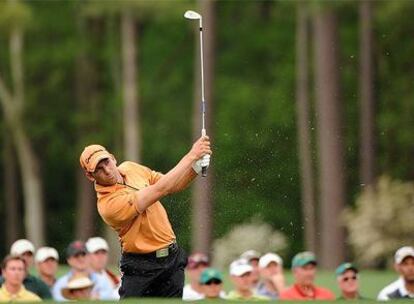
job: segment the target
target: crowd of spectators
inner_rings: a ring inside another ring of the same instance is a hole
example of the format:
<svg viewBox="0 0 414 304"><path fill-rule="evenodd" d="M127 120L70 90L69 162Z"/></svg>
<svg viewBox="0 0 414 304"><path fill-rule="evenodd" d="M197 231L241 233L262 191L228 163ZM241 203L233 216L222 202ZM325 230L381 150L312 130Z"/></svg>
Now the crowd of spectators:
<svg viewBox="0 0 414 304"><path fill-rule="evenodd" d="M318 262L314 253L307 251L296 254L291 261L291 268L293 280L293 285L287 286L283 268L283 260L278 254L269 252L263 255L253 249L243 253L229 265L228 273L233 289L227 293L224 292L223 275L218 269L211 268L208 256L201 253L195 253L189 256L188 260L187 273L189 283L184 287L183 300L190 301L219 298L230 300L258 301L281 300L289 301L320 300L359 300L368 299L360 294L360 278L359 270L354 263L344 262L335 269L336 282L341 293L337 296L329 289L315 284ZM384 288L378 295L377 300L408 299L414 299L414 247L404 246L396 251L394 258L394 267L399 276L397 280Z"/></svg>
<svg viewBox="0 0 414 304"><path fill-rule="evenodd" d="M2 264L0 302L21 301L30 302L53 299L54 301L85 300L93 299L98 300L119 300L118 290L121 279L107 268L109 247L106 241L99 237L92 237L85 242L75 241L69 244L65 252L65 258L70 270L58 278L59 255L57 249L50 247L41 247L36 251L34 245L26 239L20 239L13 243L10 249L10 254L5 257ZM37 271L37 276L32 275L30 271L34 265Z"/></svg>
<svg viewBox="0 0 414 304"><path fill-rule="evenodd" d="M356 300L367 299L360 293L359 270L353 263L343 262L334 270L340 294L337 296L330 290L315 284L318 262L314 253L307 251L298 253L293 258L290 266L294 283L288 287L285 278L282 258L278 254L270 252L262 255L253 249L243 253L229 265L227 277L221 271L210 266L209 256L199 252L189 255L186 270L188 284L184 286L183 300L188 301L212 299L258 301L277 300ZM107 268L109 247L104 238L94 237L85 242L75 241L69 244L65 252L65 258L70 270L58 278L59 255L57 250L51 247L41 247L36 251L34 245L26 239L17 240L10 248L10 254L4 258L1 266L0 289L0 302L21 301L35 302L44 299L52 299L56 301L81 300L119 300L118 291L121 279ZM406 299L414 299L414 247L404 246L396 251L394 258L394 267L399 276L397 280L382 289L378 295L377 300ZM230 278L232 289L227 294L224 290L224 277ZM37 271L37 277L29 272L34 266Z"/></svg>

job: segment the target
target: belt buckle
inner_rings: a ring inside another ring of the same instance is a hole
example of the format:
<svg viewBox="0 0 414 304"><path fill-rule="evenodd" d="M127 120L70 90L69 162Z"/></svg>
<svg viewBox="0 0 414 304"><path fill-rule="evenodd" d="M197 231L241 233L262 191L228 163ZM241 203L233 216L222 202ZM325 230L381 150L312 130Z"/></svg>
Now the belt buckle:
<svg viewBox="0 0 414 304"><path fill-rule="evenodd" d="M168 246L167 248L163 248L156 251L156 258L158 258L167 257L169 254Z"/></svg>

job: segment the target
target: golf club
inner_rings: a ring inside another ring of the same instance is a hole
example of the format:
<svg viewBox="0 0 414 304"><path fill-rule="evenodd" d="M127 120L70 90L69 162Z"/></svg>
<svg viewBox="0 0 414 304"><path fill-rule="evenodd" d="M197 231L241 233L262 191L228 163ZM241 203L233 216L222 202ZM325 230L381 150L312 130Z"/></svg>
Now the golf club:
<svg viewBox="0 0 414 304"><path fill-rule="evenodd" d="M194 11L190 10L187 10L184 15L185 18L193 20L199 20L200 40L200 51L201 83L201 91L202 113L202 127L201 134L202 136L206 136L205 122L205 106L204 85L204 72L203 51L203 37L202 32L203 34L202 21L202 16L198 13ZM205 177L207 176L207 167L202 167L202 176ZM208 157L206 154L204 157Z"/></svg>

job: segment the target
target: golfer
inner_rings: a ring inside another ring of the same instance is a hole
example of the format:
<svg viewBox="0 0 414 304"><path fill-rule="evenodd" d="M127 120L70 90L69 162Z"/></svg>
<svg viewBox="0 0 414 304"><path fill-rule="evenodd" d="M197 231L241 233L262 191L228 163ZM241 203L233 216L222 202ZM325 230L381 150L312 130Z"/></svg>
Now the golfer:
<svg viewBox="0 0 414 304"><path fill-rule="evenodd" d="M95 183L95 189L97 193L97 206L99 214L107 224L118 232L122 253L120 268L122 275L119 292L121 299L132 297L182 297L184 281L184 269L186 265L187 257L183 249L177 246L176 239L165 209L159 200L169 194L181 191L201 172L202 167L208 167L211 153L210 142L208 136L203 136L196 141L189 152L165 175L133 162L127 161L117 166L116 158L101 145L90 145L85 148L80 157L80 163L88 179Z"/></svg>

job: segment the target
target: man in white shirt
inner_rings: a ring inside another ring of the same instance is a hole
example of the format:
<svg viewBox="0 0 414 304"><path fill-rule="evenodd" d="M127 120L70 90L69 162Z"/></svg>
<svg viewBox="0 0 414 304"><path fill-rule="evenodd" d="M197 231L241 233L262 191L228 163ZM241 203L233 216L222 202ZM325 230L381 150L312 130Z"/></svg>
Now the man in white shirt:
<svg viewBox="0 0 414 304"><path fill-rule="evenodd" d="M394 260L395 262L394 267L396 271L400 274L400 278L387 286L381 290L379 294L377 299L382 301L397 299L414 299L414 247L408 246L404 246L397 250L395 254Z"/></svg>
<svg viewBox="0 0 414 304"><path fill-rule="evenodd" d="M202 292L202 287L200 283L200 276L203 271L209 266L209 260L208 256L202 253L198 252L193 254L188 257L188 261L186 269L186 274L188 275L190 283L184 286L183 293L183 301L189 301L200 300L204 298L204 294Z"/></svg>

